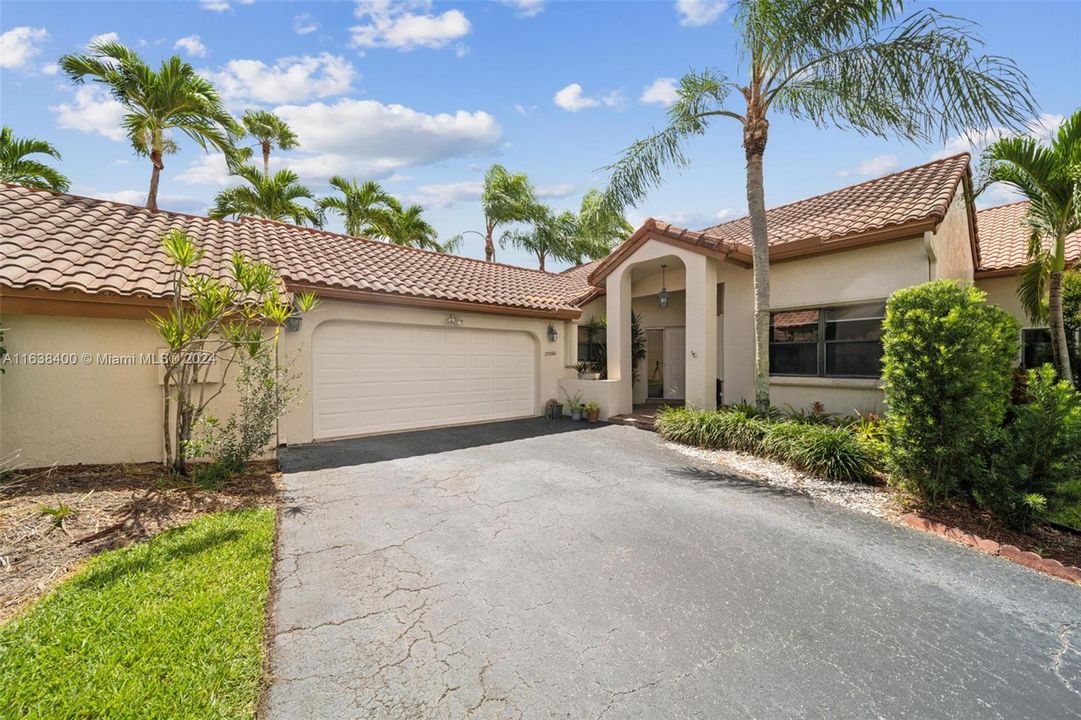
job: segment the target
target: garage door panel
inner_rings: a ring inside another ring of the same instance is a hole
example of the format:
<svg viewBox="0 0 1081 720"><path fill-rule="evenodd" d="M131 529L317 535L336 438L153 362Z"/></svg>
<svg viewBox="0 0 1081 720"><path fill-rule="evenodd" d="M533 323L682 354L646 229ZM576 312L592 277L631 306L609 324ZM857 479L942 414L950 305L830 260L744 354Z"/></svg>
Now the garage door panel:
<svg viewBox="0 0 1081 720"><path fill-rule="evenodd" d="M319 326L313 339L313 408L316 439L402 430L440 425L502 419L532 415L535 407L536 362L534 341L523 332L333 321Z"/></svg>

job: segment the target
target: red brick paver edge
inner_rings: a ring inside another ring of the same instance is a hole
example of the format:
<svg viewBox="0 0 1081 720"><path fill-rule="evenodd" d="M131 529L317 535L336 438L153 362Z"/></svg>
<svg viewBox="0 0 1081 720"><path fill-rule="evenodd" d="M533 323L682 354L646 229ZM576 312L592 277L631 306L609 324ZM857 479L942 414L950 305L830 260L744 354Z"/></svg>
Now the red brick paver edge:
<svg viewBox="0 0 1081 720"><path fill-rule="evenodd" d="M1065 566L1059 561L1042 557L1033 552L1023 551L1012 545L1002 544L965 532L961 529L926 519L914 513L909 513L901 517L902 521L909 527L938 535L1010 561L1059 578L1081 584L1081 567Z"/></svg>

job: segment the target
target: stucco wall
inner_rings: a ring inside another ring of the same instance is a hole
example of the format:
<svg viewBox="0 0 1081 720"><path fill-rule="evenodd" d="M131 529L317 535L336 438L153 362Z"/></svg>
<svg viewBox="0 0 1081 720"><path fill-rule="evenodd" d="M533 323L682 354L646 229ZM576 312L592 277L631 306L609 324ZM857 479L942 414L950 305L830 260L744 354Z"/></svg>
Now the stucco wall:
<svg viewBox="0 0 1081 720"><path fill-rule="evenodd" d="M970 220L965 199L963 186L958 186L947 214L933 235L931 240L935 258L932 264L932 279L955 279L969 282L973 281L974 269L970 229Z"/></svg>
<svg viewBox="0 0 1081 720"><path fill-rule="evenodd" d="M394 324L422 324L445 328L450 311L444 310L323 299L319 308L305 316L300 331L283 334L280 350L282 359L294 359L295 366L310 388L312 368L312 335L319 324L334 320L347 320ZM542 415L545 401L556 396L558 379L565 376L566 337L573 330L571 325L558 320L534 319L498 314L453 312L463 320L461 328L525 331L536 339L536 364L537 372L534 415ZM305 402L291 410L279 423L279 442L287 444L311 443L315 434L312 407L305 397ZM555 342L548 341L547 330L550 321L557 329L559 336Z"/></svg>
<svg viewBox="0 0 1081 720"><path fill-rule="evenodd" d="M28 353L75 354L79 359L73 364L37 365L5 365L6 372L0 376L0 456L19 451L18 463L26 467L60 464L161 461L164 451L162 435L162 394L159 366L137 362L132 365L105 363L103 355L126 356L153 353L163 346L155 331L145 321L32 315L4 315L5 345L12 356ZM219 416L229 415L237 404L232 381L212 405L210 411Z"/></svg>
<svg viewBox="0 0 1081 720"><path fill-rule="evenodd" d="M1017 276L1005 276L1007 277L981 278L977 279L975 283L977 288L984 291L987 295L988 302L995 304L1008 311L1018 322L1023 327L1033 327L1032 323L1027 317L1016 295L1018 280Z"/></svg>

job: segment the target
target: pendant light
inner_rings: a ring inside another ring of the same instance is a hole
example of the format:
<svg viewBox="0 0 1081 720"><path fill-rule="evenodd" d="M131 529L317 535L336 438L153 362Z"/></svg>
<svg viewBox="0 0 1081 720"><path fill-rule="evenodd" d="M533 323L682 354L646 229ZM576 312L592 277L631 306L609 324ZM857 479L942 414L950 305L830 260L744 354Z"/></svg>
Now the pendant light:
<svg viewBox="0 0 1081 720"><path fill-rule="evenodd" d="M666 289L665 276L666 263L661 265L662 273L662 289L658 294L658 304L661 309L665 308L668 306L670 295Z"/></svg>

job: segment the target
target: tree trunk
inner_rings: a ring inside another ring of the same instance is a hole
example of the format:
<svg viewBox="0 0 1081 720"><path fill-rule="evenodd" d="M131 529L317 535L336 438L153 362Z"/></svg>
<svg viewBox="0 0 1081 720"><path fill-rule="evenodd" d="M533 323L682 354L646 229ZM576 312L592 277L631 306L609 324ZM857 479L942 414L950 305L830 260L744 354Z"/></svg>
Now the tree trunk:
<svg viewBox="0 0 1081 720"><path fill-rule="evenodd" d="M264 165L264 178L269 180L269 163L271 148L270 143L264 140L261 145Z"/></svg>
<svg viewBox="0 0 1081 720"><path fill-rule="evenodd" d="M539 270L545 271L545 254L538 252Z"/></svg>
<svg viewBox="0 0 1081 720"><path fill-rule="evenodd" d="M154 211L158 210L157 199L160 173L163 166L161 162L160 155L155 152L151 152L152 172L146 205L147 209Z"/></svg>
<svg viewBox="0 0 1081 720"><path fill-rule="evenodd" d="M1063 315L1062 294L1063 270L1052 270L1049 279L1049 309L1050 331L1054 363L1060 379L1065 380L1073 386L1073 379Z"/></svg>
<svg viewBox="0 0 1081 720"><path fill-rule="evenodd" d="M485 245L485 258L487 262L495 262L495 249L493 239L494 226L488 224L486 228Z"/></svg>
<svg viewBox="0 0 1081 720"><path fill-rule="evenodd" d="M753 252L754 317L755 331L755 402L757 409L764 412L770 408L769 369L769 267L767 221L764 196L763 159L768 133L768 120L749 103L748 115L745 122L743 143L746 159L746 189L752 238Z"/></svg>

